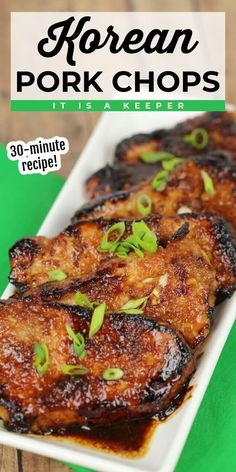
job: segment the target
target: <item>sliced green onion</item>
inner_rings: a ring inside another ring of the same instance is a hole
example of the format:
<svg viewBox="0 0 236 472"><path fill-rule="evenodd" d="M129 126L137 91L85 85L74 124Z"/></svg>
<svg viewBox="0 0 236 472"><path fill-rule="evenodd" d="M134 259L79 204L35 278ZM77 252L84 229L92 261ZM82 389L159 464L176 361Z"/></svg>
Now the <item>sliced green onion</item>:
<svg viewBox="0 0 236 472"><path fill-rule="evenodd" d="M112 241L112 250L118 257L123 258L127 258L131 249L140 257L144 257L143 249L149 252L155 252L157 249L157 244L156 235L148 227L143 221L142 221L132 223L132 234L128 236L125 240L119 242L117 237L115 241L115 245ZM91 302L84 296L78 292L79 303L84 303L91 304L90 307L95 305L95 302ZM104 247L108 248L110 243L107 238L104 244L101 242L100 249L102 246L104 251ZM119 237L120 238L123 234L125 230L125 225L122 221L122 228L119 226L121 230ZM117 229L117 225L121 225L118 223L111 227L112 231ZM108 251L111 249L105 249Z"/></svg>
<svg viewBox="0 0 236 472"><path fill-rule="evenodd" d="M59 269L54 269L48 272L48 276L51 281L61 281L67 278L67 277L66 273L62 270L58 268Z"/></svg>
<svg viewBox="0 0 236 472"><path fill-rule="evenodd" d="M214 196L216 192L214 186L213 180L212 179L206 171L202 170L201 169L201 174L204 186L204 188L205 192L209 194L210 196Z"/></svg>
<svg viewBox="0 0 236 472"><path fill-rule="evenodd" d="M117 249L118 242L124 233L125 231L125 223L123 222L120 222L113 224L106 232L103 237L98 248L99 251L104 251L113 252ZM113 233L118 233L118 236L114 239L110 239Z"/></svg>
<svg viewBox="0 0 236 472"><path fill-rule="evenodd" d="M79 356L82 361L86 356L86 353L84 349Z"/></svg>
<svg viewBox="0 0 236 472"><path fill-rule="evenodd" d="M128 252L122 250L122 248L119 250L117 250L116 255L116 256L124 259L128 258Z"/></svg>
<svg viewBox="0 0 236 472"><path fill-rule="evenodd" d="M125 304L123 305L119 311L127 314L142 314L143 312L144 305L148 298L149 297L145 297L138 299L130 300ZM140 308L141 307L143 308Z"/></svg>
<svg viewBox="0 0 236 472"><path fill-rule="evenodd" d="M172 157L176 157L172 154L167 152L161 151L157 152L143 152L140 154L141 160L147 163L151 163L160 162L164 160L168 160L174 158Z"/></svg>
<svg viewBox="0 0 236 472"><path fill-rule="evenodd" d="M140 257L144 258L143 249L149 252L156 252L157 248L157 241L156 236L153 231L150 230L144 221L132 222L132 232L134 233L127 237L125 241L121 242L118 247L116 254L120 257L126 258L128 254L129 250L132 250Z"/></svg>
<svg viewBox="0 0 236 472"><path fill-rule="evenodd" d="M121 242L117 248L116 253L117 256L120 257L127 258L128 256L129 251L129 247L124 243L126 242Z"/></svg>
<svg viewBox="0 0 236 472"><path fill-rule="evenodd" d="M142 251L139 246L139 239L133 234L129 236L128 236L121 246L122 246L122 250L125 250L129 252L131 250L133 250L139 257L143 258L144 256L143 252Z"/></svg>
<svg viewBox="0 0 236 472"><path fill-rule="evenodd" d="M90 325L89 334L90 339L93 336L99 331L102 326L106 309L106 305L107 304L103 303L101 304L95 308L93 313Z"/></svg>
<svg viewBox="0 0 236 472"><path fill-rule="evenodd" d="M48 368L49 364L49 351L47 346L45 343L39 344L40 343L35 343L34 348L35 357L34 361L34 365L37 371L40 375L44 375Z"/></svg>
<svg viewBox="0 0 236 472"><path fill-rule="evenodd" d="M66 324L66 329L68 334L71 338L73 340L73 344L74 352L81 357L81 355L84 351L85 347L85 343L83 335L79 333L75 333L73 329L72 329L70 325Z"/></svg>
<svg viewBox="0 0 236 472"><path fill-rule="evenodd" d="M121 379L123 377L124 373L122 369L118 368L108 368L103 372L102 377L103 379L108 381L117 380Z"/></svg>
<svg viewBox="0 0 236 472"><path fill-rule="evenodd" d="M134 222L132 223L132 227L133 233L136 238L138 245L145 250L152 253L156 252L157 248L157 240L156 236L154 232L150 230L144 221L140 221L138 222Z"/></svg>
<svg viewBox="0 0 236 472"><path fill-rule="evenodd" d="M136 314L141 315L139 314L143 314L143 309L138 309L139 308L135 309L124 309L126 310L121 309L120 308L119 313L132 314L132 315Z"/></svg>
<svg viewBox="0 0 236 472"><path fill-rule="evenodd" d="M182 158L176 157L170 160L166 161L165 160L162 164L163 168L167 171L170 172L174 170L176 166L185 161L184 160L183 158Z"/></svg>
<svg viewBox="0 0 236 472"><path fill-rule="evenodd" d="M165 189L167 182L169 174L170 173L166 170L164 170L157 173L157 174L152 181L151 184L152 189L159 191L161 191Z"/></svg>
<svg viewBox="0 0 236 472"><path fill-rule="evenodd" d="M140 214L145 217L146 216L147 216L151 213L152 207L152 201L149 195L145 194L141 194L137 199L137 208Z"/></svg>
<svg viewBox="0 0 236 472"><path fill-rule="evenodd" d="M76 291L75 299L76 305L83 307L87 307L91 309L93 309L93 303L91 302L90 301L85 294L82 294L79 290L77 293Z"/></svg>
<svg viewBox="0 0 236 472"><path fill-rule="evenodd" d="M88 373L89 371L89 369L83 366L79 365L63 365L60 367L62 372L67 375L84 375Z"/></svg>
<svg viewBox="0 0 236 472"><path fill-rule="evenodd" d="M208 143L209 139L207 131L203 128L196 128L190 133L192 134L185 135L183 139L184 141L185 142L190 144L197 149L202 149L206 147Z"/></svg>
<svg viewBox="0 0 236 472"><path fill-rule="evenodd" d="M125 304L120 308L122 309L139 308L140 306L144 304L144 302L148 299L147 295L146 297L142 297L144 298L130 300Z"/></svg>

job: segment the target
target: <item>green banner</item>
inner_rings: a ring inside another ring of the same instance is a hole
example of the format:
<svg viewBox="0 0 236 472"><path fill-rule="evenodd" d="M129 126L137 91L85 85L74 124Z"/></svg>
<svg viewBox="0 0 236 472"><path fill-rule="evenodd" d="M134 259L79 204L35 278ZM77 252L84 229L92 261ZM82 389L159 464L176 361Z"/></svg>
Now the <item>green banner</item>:
<svg viewBox="0 0 236 472"><path fill-rule="evenodd" d="M11 100L11 111L51 111L78 112L113 111L181 111L225 111L225 100L106 100L54 100Z"/></svg>

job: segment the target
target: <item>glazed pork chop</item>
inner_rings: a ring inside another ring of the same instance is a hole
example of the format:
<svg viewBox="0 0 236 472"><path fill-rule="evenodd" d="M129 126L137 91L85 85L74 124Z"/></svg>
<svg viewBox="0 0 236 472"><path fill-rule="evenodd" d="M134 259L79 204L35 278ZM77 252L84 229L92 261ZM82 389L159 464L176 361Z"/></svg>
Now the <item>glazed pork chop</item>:
<svg viewBox="0 0 236 472"><path fill-rule="evenodd" d="M64 280L48 282L34 287L30 286L26 296L30 294L44 302L56 302L64 304L73 305L77 304L77 293L83 293L91 303L106 303L109 312L122 311L131 301L131 309L136 301L143 300L143 305L139 311L143 315L159 321L163 320L169 322L171 326L180 331L190 346L194 348L208 336L214 316L214 307L217 302L226 296L230 296L235 287L236 277L236 251L234 239L224 221L215 217L191 214L174 217L158 218L154 216L146 219L146 225L159 242L155 251L150 252L144 251L141 256L134 251L130 251L126 258L121 258L115 253L99 267L96 273L89 278L82 280L73 273ZM129 227L133 228L138 222L128 222Z"/></svg>
<svg viewBox="0 0 236 472"><path fill-rule="evenodd" d="M115 152L115 163L121 162L128 164L133 164L139 161L141 152L159 151L163 151L172 153L178 156L187 157L190 155L199 154L200 147L195 147L183 139L195 129L204 129L208 135L208 141L203 150L207 152L221 149L225 151L229 151L236 160L236 116L234 112L212 112L203 114L192 119L187 120L178 124L173 128L169 129L157 130L148 134L137 134L120 142L117 146Z"/></svg>
<svg viewBox="0 0 236 472"><path fill-rule="evenodd" d="M123 240L131 234L134 221L128 220L105 220L100 218L96 220L80 221L71 225L54 238L49 238L41 236L23 239L16 243L10 250L10 257L11 267L10 282L14 284L20 292L24 292L51 281L54 270L58 270L64 274L61 281L75 279L82 280L87 279L110 261L117 260L117 255L110 251L99 251L100 241L113 225L122 222L124 229ZM235 238L230 228L221 219L204 215L190 214L161 217L157 215L152 215L143 220L155 235L159 246L157 257L160 258L161 253L165 257L164 249L170 241L175 241L177 245L179 240L183 238L198 244L213 264L217 273L218 280L223 280L219 292L227 294L229 287L234 284L234 276L233 276L235 260Z"/></svg>
<svg viewBox="0 0 236 472"><path fill-rule="evenodd" d="M148 179L140 185L129 190L116 193L98 198L87 203L77 211L72 221L76 222L80 219L88 219L97 218L101 216L106 219L115 218L136 218L140 217L140 209L138 203L139 199L145 195L151 200L151 212L166 215L172 215L182 210L204 211L217 214L229 221L236 230L236 212L232 209L236 208L236 167L230 161L227 154L219 152L212 153L190 159L176 167L170 175L164 189L159 191L152 188L153 179ZM214 192L210 194L206 191L202 174L203 170L206 174L208 179L212 180Z"/></svg>
<svg viewBox="0 0 236 472"><path fill-rule="evenodd" d="M235 113L218 113L214 112L204 114L195 118L180 123L172 129L165 129L146 134L142 133L133 136L124 140L116 146L114 165L107 165L99 170L89 177L86 183L87 195L92 198L122 190L128 189L143 181L160 170L161 167L160 162L145 163L142 159L142 153L163 152L186 158L206 152L207 153L216 150L221 150L228 151L236 163L236 117ZM185 143L185 137L195 130L199 130L200 127L200 146L195 147L189 143ZM201 146L201 131L206 132L207 140L206 146Z"/></svg>
<svg viewBox="0 0 236 472"><path fill-rule="evenodd" d="M90 331L92 314L76 307L65 307L54 304L43 304L30 300L10 300L0 302L0 341L1 345L0 364L0 414L8 430L23 432L46 433L58 430L64 431L71 426L90 426L106 424L124 420L156 416L163 418L167 409L174 406L178 398L185 393L191 376L194 370L194 362L189 349L179 334L169 327L137 315L115 314L105 315L104 322L98 331L91 336ZM79 356L76 352L72 338L68 332L68 325L76 337L84 340L84 349Z"/></svg>
<svg viewBox="0 0 236 472"><path fill-rule="evenodd" d="M54 270L60 269L64 274L65 278L72 278L83 279L87 278L96 272L104 262L114 257L113 252L103 252L98 250L101 239L113 224L119 223L120 220L106 220L99 218L100 219L80 221L68 227L53 238L49 238L41 236L30 238L26 238L16 242L9 252L11 265L10 282L14 284L20 292L24 292L29 289L50 281ZM162 218L159 214L145 219L147 223L155 233L160 241L161 245L166 245L167 242L180 227L186 222L185 216L167 217ZM191 232L188 237L193 234L193 226L196 228L203 225L202 221L194 216L189 216L187 220L192 221ZM127 237L132 231L132 221L124 220L125 228L124 237Z"/></svg>

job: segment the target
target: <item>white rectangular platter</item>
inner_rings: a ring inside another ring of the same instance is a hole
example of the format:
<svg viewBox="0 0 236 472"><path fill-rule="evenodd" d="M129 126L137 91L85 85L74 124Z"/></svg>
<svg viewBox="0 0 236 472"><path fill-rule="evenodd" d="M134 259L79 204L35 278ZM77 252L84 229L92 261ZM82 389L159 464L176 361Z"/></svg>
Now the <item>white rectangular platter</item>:
<svg viewBox="0 0 236 472"><path fill-rule="evenodd" d="M64 441L60 441L39 437L28 436L12 433L0 428L0 443L9 446L80 465L103 472L130 472L134 471L157 472L172 472L174 469L216 364L227 337L235 319L236 307L236 294L231 299L224 302L218 309L218 316L213 329L204 347L204 354L200 359L196 373L192 379L193 389L192 396L169 421L165 422L157 428L151 440L147 454L140 458L131 459L89 448ZM89 175L112 160L115 145L124 138L138 132L146 132L165 127L172 127L178 122L197 115L199 113L171 112L140 112L112 113L106 112L101 118L72 172L46 218L38 233L49 237L55 235L69 223L72 215L86 199L84 192L84 182ZM12 288L9 284L2 297L7 298L12 292Z"/></svg>

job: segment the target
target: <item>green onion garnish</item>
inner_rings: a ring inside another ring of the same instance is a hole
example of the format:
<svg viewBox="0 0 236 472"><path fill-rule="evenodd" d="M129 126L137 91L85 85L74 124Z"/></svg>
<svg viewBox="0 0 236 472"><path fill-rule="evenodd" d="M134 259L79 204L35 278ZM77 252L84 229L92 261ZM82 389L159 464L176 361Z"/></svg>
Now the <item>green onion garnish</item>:
<svg viewBox="0 0 236 472"><path fill-rule="evenodd" d="M65 374L68 375L84 375L88 373L89 371L89 369L83 366L79 365L62 365L61 367L61 371Z"/></svg>
<svg viewBox="0 0 236 472"><path fill-rule="evenodd" d="M152 201L148 194L141 194L137 199L137 208L140 214L145 217L146 216L147 216L151 213L152 207Z"/></svg>
<svg viewBox="0 0 236 472"><path fill-rule="evenodd" d="M113 252L117 249L118 242L124 233L125 231L125 224L124 222L121 222L114 224L107 230L102 239L98 248L99 251L106 251ZM111 239L111 237L114 232L114 234L118 233L117 237L115 239Z"/></svg>
<svg viewBox="0 0 236 472"><path fill-rule="evenodd" d="M116 254L118 257L126 259L128 257L129 251L128 247L123 246L123 244L120 244L117 249Z"/></svg>
<svg viewBox="0 0 236 472"><path fill-rule="evenodd" d="M166 161L163 162L162 165L165 170L169 172L173 171L177 165L183 162L184 160L183 158L175 157L173 159Z"/></svg>
<svg viewBox="0 0 236 472"><path fill-rule="evenodd" d="M134 315L136 314L138 315L143 314L143 309L137 309L139 308L135 309L134 308L132 309L124 309L126 310L120 309L119 312L122 313Z"/></svg>
<svg viewBox="0 0 236 472"><path fill-rule="evenodd" d="M106 305L107 304L103 303L101 304L95 308L93 313L90 325L89 334L90 339L93 336L99 331L102 326L106 309Z"/></svg>
<svg viewBox="0 0 236 472"><path fill-rule="evenodd" d="M204 187L205 192L209 194L210 196L214 196L216 192L214 186L213 180L212 179L206 171L202 170L201 171L201 176L203 181Z"/></svg>
<svg viewBox="0 0 236 472"><path fill-rule="evenodd" d="M139 242L137 238L133 233L132 235L128 236L125 241L120 244L117 250L117 253L116 253L118 257L128 257L129 252L132 250L140 257L143 258L144 256L143 252L142 251L139 246Z"/></svg>
<svg viewBox="0 0 236 472"><path fill-rule="evenodd" d="M77 293L76 291L75 299L76 305L83 307L86 307L92 309L94 304L91 302L90 301L85 294L82 294L79 290Z"/></svg>
<svg viewBox="0 0 236 472"><path fill-rule="evenodd" d="M157 174L152 181L151 184L152 189L162 192L165 189L168 179L170 173L174 170L176 166L184 161L184 159L176 156L172 155L172 158L167 160L163 160L162 163L163 170L157 173Z"/></svg>
<svg viewBox="0 0 236 472"><path fill-rule="evenodd" d="M138 222L132 222L132 230L133 234L127 237L125 241L120 243L119 247L117 249L117 253L118 257L127 257L130 250L132 250L140 257L144 258L143 249L150 253L156 252L157 248L157 244L156 235L148 227L142 220Z"/></svg>
<svg viewBox="0 0 236 472"><path fill-rule="evenodd" d="M167 152L161 151L157 152L142 152L140 155L142 161L147 163L151 163L160 162L164 160L168 160L173 158L176 157L172 154Z"/></svg>
<svg viewBox="0 0 236 472"><path fill-rule="evenodd" d="M103 372L102 376L104 380L110 381L114 380L118 380L122 378L124 374L123 370L122 370L119 368L108 368Z"/></svg>
<svg viewBox="0 0 236 472"><path fill-rule="evenodd" d="M143 221L139 221L132 224L132 234L128 236L125 240L117 242L114 248L113 244L113 251L118 257L123 258L127 258L130 251L132 250L140 257L144 257L143 250L145 250L148 252L155 252L157 249L157 244L156 235L148 227ZM109 252L109 248L105 250Z"/></svg>
<svg viewBox="0 0 236 472"><path fill-rule="evenodd" d="M60 269L54 269L48 272L48 276L51 281L61 281L67 278L67 276L65 272Z"/></svg>
<svg viewBox="0 0 236 472"><path fill-rule="evenodd" d="M48 368L49 364L49 351L47 346L45 343L39 344L40 343L35 343L34 348L35 357L34 361L34 365L37 371L40 375L44 375L46 372Z"/></svg>
<svg viewBox="0 0 236 472"><path fill-rule="evenodd" d="M159 191L163 191L165 189L167 182L169 174L170 173L166 170L159 171L152 181L151 184L152 189Z"/></svg>
<svg viewBox="0 0 236 472"><path fill-rule="evenodd" d="M78 333L75 333L73 329L72 329L70 325L66 324L66 329L68 334L71 338L73 340L73 344L74 352L81 357L81 354L83 358L85 353L85 351L84 353L85 343L84 338L82 334Z"/></svg>
<svg viewBox="0 0 236 472"><path fill-rule="evenodd" d="M202 149L206 147L208 143L209 139L207 131L203 128L196 128L190 133L192 134L185 135L183 139L184 141L185 142L190 144L197 149Z"/></svg>
<svg viewBox="0 0 236 472"><path fill-rule="evenodd" d="M143 312L144 305L148 297L144 297L139 299L130 300L125 304L123 305L119 311L120 312L128 314L142 314ZM143 308L140 308L141 307Z"/></svg>
<svg viewBox="0 0 236 472"><path fill-rule="evenodd" d="M144 221L139 221L137 222L133 222L132 225L133 235L135 236L136 242L141 248L147 251L152 253L156 252L157 248L157 240L156 236L154 232L150 230Z"/></svg>

